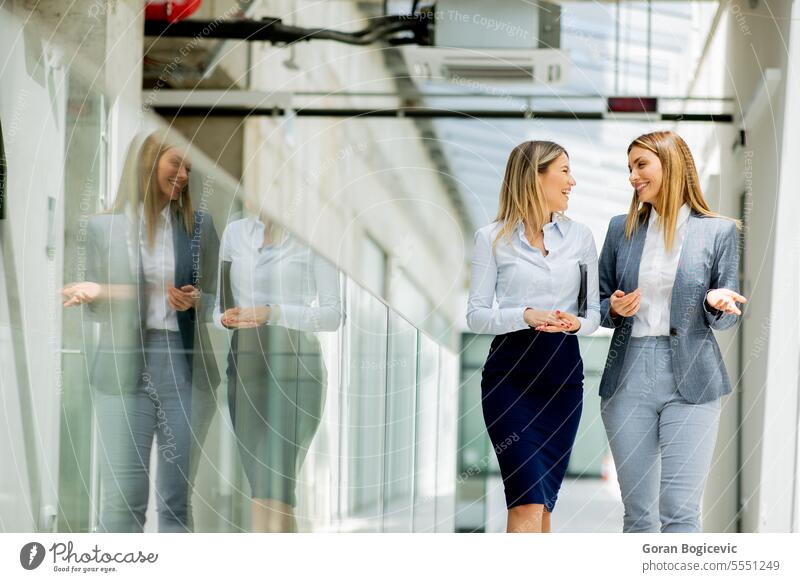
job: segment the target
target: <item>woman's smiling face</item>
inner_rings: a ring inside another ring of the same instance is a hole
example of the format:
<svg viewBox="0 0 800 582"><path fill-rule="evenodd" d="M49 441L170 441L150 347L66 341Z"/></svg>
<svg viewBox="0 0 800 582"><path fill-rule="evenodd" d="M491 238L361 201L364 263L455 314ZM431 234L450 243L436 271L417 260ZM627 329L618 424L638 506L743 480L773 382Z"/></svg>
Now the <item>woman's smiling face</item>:
<svg viewBox="0 0 800 582"><path fill-rule="evenodd" d="M545 199L549 212L563 212L567 209L571 190L576 184L576 183L570 172L569 158L566 153L562 153L559 157L552 161L544 172L539 174L539 179L542 186Z"/></svg>
<svg viewBox="0 0 800 582"><path fill-rule="evenodd" d="M655 205L660 190L662 179L662 166L659 157L649 150L638 146L633 146L628 155L629 180L635 191L640 202Z"/></svg>
<svg viewBox="0 0 800 582"><path fill-rule="evenodd" d="M157 179L159 188L164 196L171 200L178 200L188 184L189 176L191 169L191 165L177 148L170 148L163 153L159 159L157 170Z"/></svg>

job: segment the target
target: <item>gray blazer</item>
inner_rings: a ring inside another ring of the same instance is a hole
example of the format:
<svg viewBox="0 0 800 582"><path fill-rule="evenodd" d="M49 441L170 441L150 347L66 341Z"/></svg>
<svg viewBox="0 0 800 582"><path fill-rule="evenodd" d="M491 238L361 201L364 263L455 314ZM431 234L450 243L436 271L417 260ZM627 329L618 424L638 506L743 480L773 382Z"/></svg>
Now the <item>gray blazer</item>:
<svg viewBox="0 0 800 582"><path fill-rule="evenodd" d="M143 344L147 309L144 288L144 277L138 251L138 231L125 213L93 215L88 222L86 248L86 280L103 284L129 286L132 291L129 300L97 301L86 305L93 320L101 323L99 340L90 367L90 382L101 392L119 393L134 392L139 385L144 362ZM187 233L181 220L173 216L173 244L175 260L175 287L192 284L202 292L201 309L199 313L193 308L176 313L182 342L195 387L207 390L214 388L221 381L206 327L203 323L211 320L216 289L219 240L210 215L202 212L195 212L193 233Z"/></svg>
<svg viewBox="0 0 800 582"><path fill-rule="evenodd" d="M736 324L738 316L710 308L705 302L705 294L709 289L726 288L739 292L738 270L739 250L736 225L732 221L722 218L706 217L692 210L690 215L673 288L670 313L670 338L673 370L679 392L688 402L698 404L714 400L732 391L719 347L711 329L724 330ZM640 223L629 240L624 234L626 215L619 215L611 220L599 260L599 277L602 326L615 329L600 386L600 397L609 398L618 388L624 360L633 325L633 317L610 316L610 296L618 289L627 293L637 288L639 268L647 230L647 222Z"/></svg>

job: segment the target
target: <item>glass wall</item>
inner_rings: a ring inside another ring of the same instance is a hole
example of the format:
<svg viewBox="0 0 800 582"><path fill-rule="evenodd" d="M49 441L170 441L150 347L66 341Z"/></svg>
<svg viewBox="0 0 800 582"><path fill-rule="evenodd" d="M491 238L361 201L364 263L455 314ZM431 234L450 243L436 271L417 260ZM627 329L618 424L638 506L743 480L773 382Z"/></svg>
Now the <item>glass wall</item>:
<svg viewBox="0 0 800 582"><path fill-rule="evenodd" d="M109 120L110 99L68 68L54 84L41 83L39 72L25 69L35 44L7 46L10 65L0 72L4 95L0 104L9 177L0 229L3 245L0 309L3 408L9 437L0 450L6 471L0 479L0 531L453 531L454 508L457 356L305 244L302 233L290 232L262 210L259 193L247 192L199 150L154 117L142 115L136 135L127 140ZM115 116L130 123L142 113L117 105ZM109 158L116 149L128 152L113 164Z"/></svg>

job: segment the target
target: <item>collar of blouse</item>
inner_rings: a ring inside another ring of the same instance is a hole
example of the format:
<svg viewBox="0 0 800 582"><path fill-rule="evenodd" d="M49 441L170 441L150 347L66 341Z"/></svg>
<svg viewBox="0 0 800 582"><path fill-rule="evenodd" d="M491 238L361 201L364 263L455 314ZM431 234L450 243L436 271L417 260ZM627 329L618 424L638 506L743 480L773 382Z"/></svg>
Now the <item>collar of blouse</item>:
<svg viewBox="0 0 800 582"><path fill-rule="evenodd" d="M567 230L567 224L568 219L555 213L551 214L551 221L543 225L543 233L546 238L553 233L559 233L562 238L566 236ZM517 229L520 240L529 244L525 232L525 226L524 222L520 221Z"/></svg>

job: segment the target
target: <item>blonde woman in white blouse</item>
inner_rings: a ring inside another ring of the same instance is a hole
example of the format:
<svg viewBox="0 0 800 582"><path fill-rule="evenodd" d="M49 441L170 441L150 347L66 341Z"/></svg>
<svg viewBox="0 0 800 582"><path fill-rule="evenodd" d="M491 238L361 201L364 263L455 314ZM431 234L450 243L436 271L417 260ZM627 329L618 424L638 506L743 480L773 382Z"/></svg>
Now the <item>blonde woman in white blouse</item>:
<svg viewBox="0 0 800 582"><path fill-rule="evenodd" d="M589 228L564 216L575 181L572 177L567 152L560 145L547 141L527 141L514 148L509 157L500 196L500 208L496 221L476 231L467 319L470 329L478 333L495 334L482 374L482 407L487 429L495 449L503 478L508 512L507 532L549 532L558 492L565 475L582 410L583 366L576 335L589 335L598 327L600 321L596 248ZM578 314L582 272L586 272L586 312Z"/></svg>

